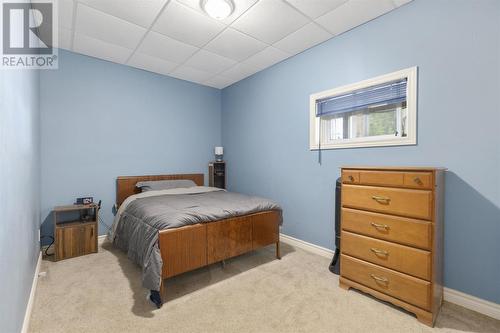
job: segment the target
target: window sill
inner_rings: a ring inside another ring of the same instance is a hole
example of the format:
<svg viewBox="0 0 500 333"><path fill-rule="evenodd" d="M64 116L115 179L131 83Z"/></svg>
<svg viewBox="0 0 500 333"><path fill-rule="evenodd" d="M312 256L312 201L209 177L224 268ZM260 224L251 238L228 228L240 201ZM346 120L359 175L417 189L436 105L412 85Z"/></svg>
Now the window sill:
<svg viewBox="0 0 500 333"><path fill-rule="evenodd" d="M337 149L358 148L375 147L394 146L417 145L416 138L404 138L399 139L376 140L370 141L366 140L360 141L361 140L351 141L347 141L340 143L327 143L321 144L321 150ZM319 145L315 144L311 144L309 150L320 150Z"/></svg>

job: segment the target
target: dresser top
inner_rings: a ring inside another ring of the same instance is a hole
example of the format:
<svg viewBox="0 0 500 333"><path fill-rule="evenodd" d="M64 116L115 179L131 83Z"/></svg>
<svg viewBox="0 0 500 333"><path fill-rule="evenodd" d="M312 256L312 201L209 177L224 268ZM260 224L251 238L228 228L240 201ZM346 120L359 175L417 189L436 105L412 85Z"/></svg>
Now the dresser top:
<svg viewBox="0 0 500 333"><path fill-rule="evenodd" d="M341 169L347 169L368 170L381 170L402 171L426 171L443 170L447 170L447 168L441 167L437 167L415 166L354 166L356 165L351 166L347 165L349 166L342 166Z"/></svg>

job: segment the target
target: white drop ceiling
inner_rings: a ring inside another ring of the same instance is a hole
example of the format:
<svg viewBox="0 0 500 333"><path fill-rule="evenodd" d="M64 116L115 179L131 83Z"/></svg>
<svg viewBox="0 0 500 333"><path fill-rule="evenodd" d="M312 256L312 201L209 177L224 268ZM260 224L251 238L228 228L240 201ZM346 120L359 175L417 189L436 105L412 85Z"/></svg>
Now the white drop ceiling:
<svg viewBox="0 0 500 333"><path fill-rule="evenodd" d="M200 7L200 0L59 0L59 35L57 47L86 55L217 88L223 88L322 42L397 8L412 0L234 0L235 9L231 16L221 21L210 18Z"/></svg>

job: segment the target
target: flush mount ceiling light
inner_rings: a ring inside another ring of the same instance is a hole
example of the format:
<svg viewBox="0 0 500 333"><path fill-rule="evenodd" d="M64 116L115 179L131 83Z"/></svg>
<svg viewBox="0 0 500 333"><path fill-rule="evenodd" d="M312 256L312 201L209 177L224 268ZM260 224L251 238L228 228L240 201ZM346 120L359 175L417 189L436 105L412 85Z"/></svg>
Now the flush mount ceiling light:
<svg viewBox="0 0 500 333"><path fill-rule="evenodd" d="M232 13L234 9L234 5L232 0L202 0L201 5L202 9L211 17L220 20L227 18Z"/></svg>

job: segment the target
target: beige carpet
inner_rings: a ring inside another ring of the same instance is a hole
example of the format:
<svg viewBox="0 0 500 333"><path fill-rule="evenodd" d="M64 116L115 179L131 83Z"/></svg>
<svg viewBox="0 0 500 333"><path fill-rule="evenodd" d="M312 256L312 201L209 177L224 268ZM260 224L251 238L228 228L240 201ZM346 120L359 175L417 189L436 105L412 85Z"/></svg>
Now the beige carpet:
<svg viewBox="0 0 500 333"><path fill-rule="evenodd" d="M451 304L445 303L434 329L422 325L410 314L355 291L346 292L338 287L338 278L327 270L328 259L283 244L283 260L274 260L273 247L228 260L224 269L218 264L167 280L167 301L161 309L154 308L146 298L146 291L140 287L140 270L129 261L125 255L105 243L97 254L56 262L44 261L40 270L46 272L46 276L40 277L30 327L31 332L237 332L398 332L500 332L500 322Z"/></svg>

